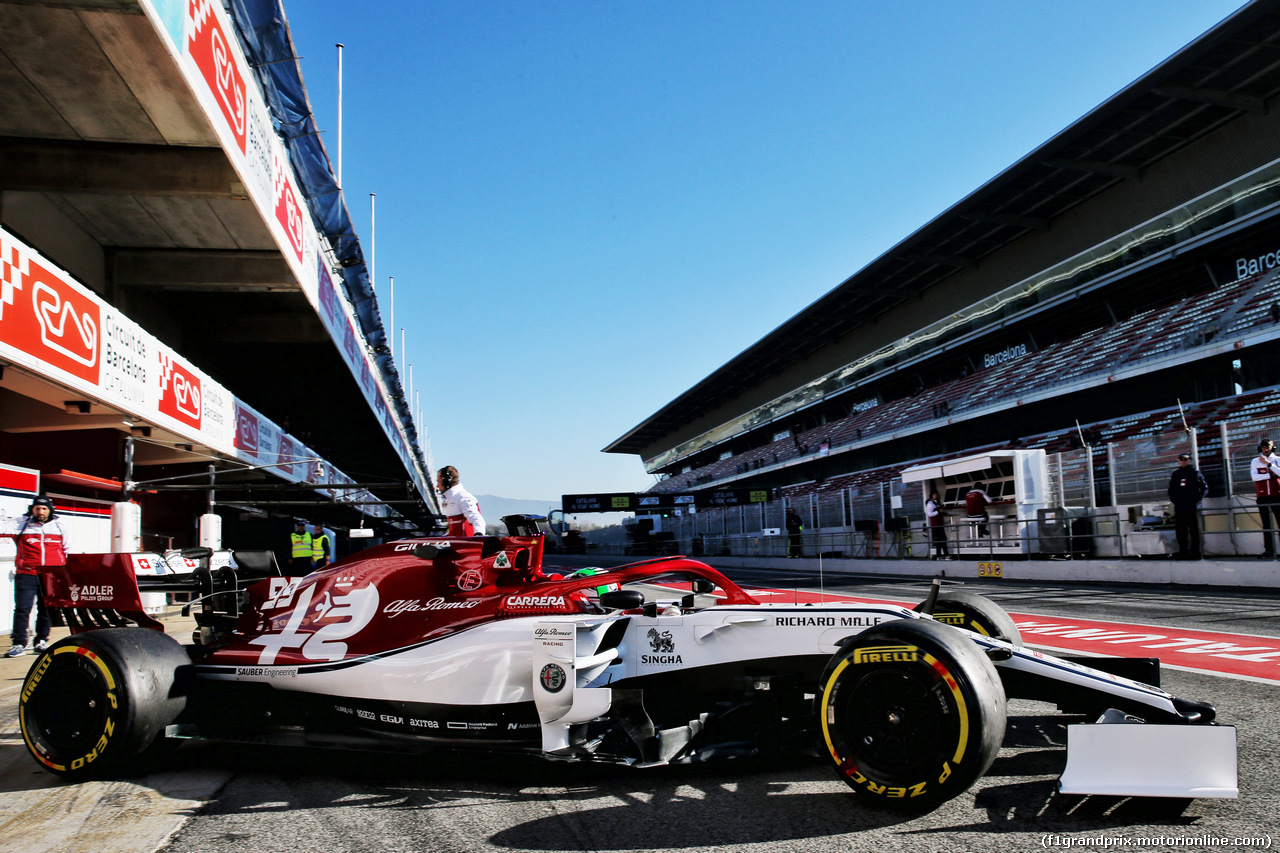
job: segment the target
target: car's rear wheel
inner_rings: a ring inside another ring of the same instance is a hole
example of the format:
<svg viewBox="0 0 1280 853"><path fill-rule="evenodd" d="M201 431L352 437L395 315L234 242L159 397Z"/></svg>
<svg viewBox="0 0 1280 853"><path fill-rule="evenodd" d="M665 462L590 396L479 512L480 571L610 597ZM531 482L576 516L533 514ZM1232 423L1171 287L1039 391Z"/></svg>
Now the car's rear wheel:
<svg viewBox="0 0 1280 853"><path fill-rule="evenodd" d="M158 631L137 627L95 631L68 637L50 646L29 670L19 700L19 721L26 745L36 761L50 771L73 780L106 777L144 771L139 759L186 707L181 682L191 663L177 641Z"/></svg>
<svg viewBox="0 0 1280 853"><path fill-rule="evenodd" d="M1005 695L992 663L964 634L929 620L905 619L879 625L854 637L832 658L823 676L819 700L820 728L828 754L839 774L857 793L894 809L925 810L966 791L988 768L998 752L1004 734L1006 718Z"/></svg>
<svg viewBox="0 0 1280 853"><path fill-rule="evenodd" d="M938 595L931 615L940 622L1004 640L1014 645L1022 646L1022 638L1014 621L1003 608L985 596L967 591L951 590ZM926 604L922 603L913 609L921 613Z"/></svg>

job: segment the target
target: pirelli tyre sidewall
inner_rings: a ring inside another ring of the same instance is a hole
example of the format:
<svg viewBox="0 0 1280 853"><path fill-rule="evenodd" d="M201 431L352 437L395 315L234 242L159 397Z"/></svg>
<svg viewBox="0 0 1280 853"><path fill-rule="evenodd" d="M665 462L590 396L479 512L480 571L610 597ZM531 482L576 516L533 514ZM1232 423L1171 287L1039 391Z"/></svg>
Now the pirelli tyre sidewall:
<svg viewBox="0 0 1280 853"><path fill-rule="evenodd" d="M964 792L986 771L997 754L1005 732L1006 699L994 666L964 633L930 620L906 619L883 624L859 634L834 655L824 672L819 699L820 733L838 775L859 794L892 809L925 810Z"/></svg>
<svg viewBox="0 0 1280 853"><path fill-rule="evenodd" d="M937 597L932 615L936 620L952 626L966 629L981 634L998 638L1018 646L1022 645L1021 635L1013 620L1003 608L988 598L976 593L956 590L942 593ZM919 613L923 607L923 602L914 609Z"/></svg>
<svg viewBox="0 0 1280 853"><path fill-rule="evenodd" d="M190 670L190 661L180 644L160 631L138 628L104 629L68 637L53 644L34 662L24 682L19 699L19 721L24 740L34 759L49 771L73 780L105 777L143 771L138 760L186 707L182 683Z"/></svg>

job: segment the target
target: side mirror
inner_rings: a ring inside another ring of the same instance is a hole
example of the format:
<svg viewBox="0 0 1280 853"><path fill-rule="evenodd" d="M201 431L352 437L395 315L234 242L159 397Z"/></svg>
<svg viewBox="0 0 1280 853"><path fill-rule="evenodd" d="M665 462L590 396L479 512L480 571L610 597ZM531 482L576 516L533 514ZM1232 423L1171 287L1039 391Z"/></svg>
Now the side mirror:
<svg viewBox="0 0 1280 853"><path fill-rule="evenodd" d="M709 594L715 589L715 585L710 579L703 577L695 577L692 582L692 592L695 594Z"/></svg>
<svg viewBox="0 0 1280 853"><path fill-rule="evenodd" d="M485 539L482 546L481 559L487 559L497 554L503 550L502 540L495 536L490 536Z"/></svg>
<svg viewBox="0 0 1280 853"><path fill-rule="evenodd" d="M644 603L644 594L637 590L616 590L602 594L599 599L601 606L608 610L627 610L641 607Z"/></svg>

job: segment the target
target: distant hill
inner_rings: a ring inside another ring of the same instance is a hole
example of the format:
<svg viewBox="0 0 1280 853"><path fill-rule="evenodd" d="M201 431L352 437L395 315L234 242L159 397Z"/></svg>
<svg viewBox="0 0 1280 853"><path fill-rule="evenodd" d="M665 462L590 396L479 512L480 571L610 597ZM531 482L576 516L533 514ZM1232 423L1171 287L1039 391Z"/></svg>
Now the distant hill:
<svg viewBox="0 0 1280 853"><path fill-rule="evenodd" d="M503 516L526 513L546 516L551 509L558 509L560 505L560 500L527 500L506 498L489 495L476 495L481 511L487 522L498 523Z"/></svg>

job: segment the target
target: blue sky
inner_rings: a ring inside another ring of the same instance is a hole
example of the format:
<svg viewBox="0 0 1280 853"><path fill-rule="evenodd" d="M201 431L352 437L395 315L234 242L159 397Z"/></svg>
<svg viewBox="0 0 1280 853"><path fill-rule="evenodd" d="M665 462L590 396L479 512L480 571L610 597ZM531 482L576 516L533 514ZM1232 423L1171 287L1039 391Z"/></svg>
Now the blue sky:
<svg viewBox="0 0 1280 853"><path fill-rule="evenodd" d="M343 42L343 184L368 259L373 250L384 322L390 324L389 277L395 276L395 348L403 371L410 362L436 464L456 464L473 493L555 501L564 493L644 490L654 482L636 457L600 453L602 448L862 267L1234 11L1236 0L1010 0L1006 2L541 2L284 0L307 85L331 158L337 160L336 42ZM370 231L370 193L376 193L376 234Z"/></svg>

